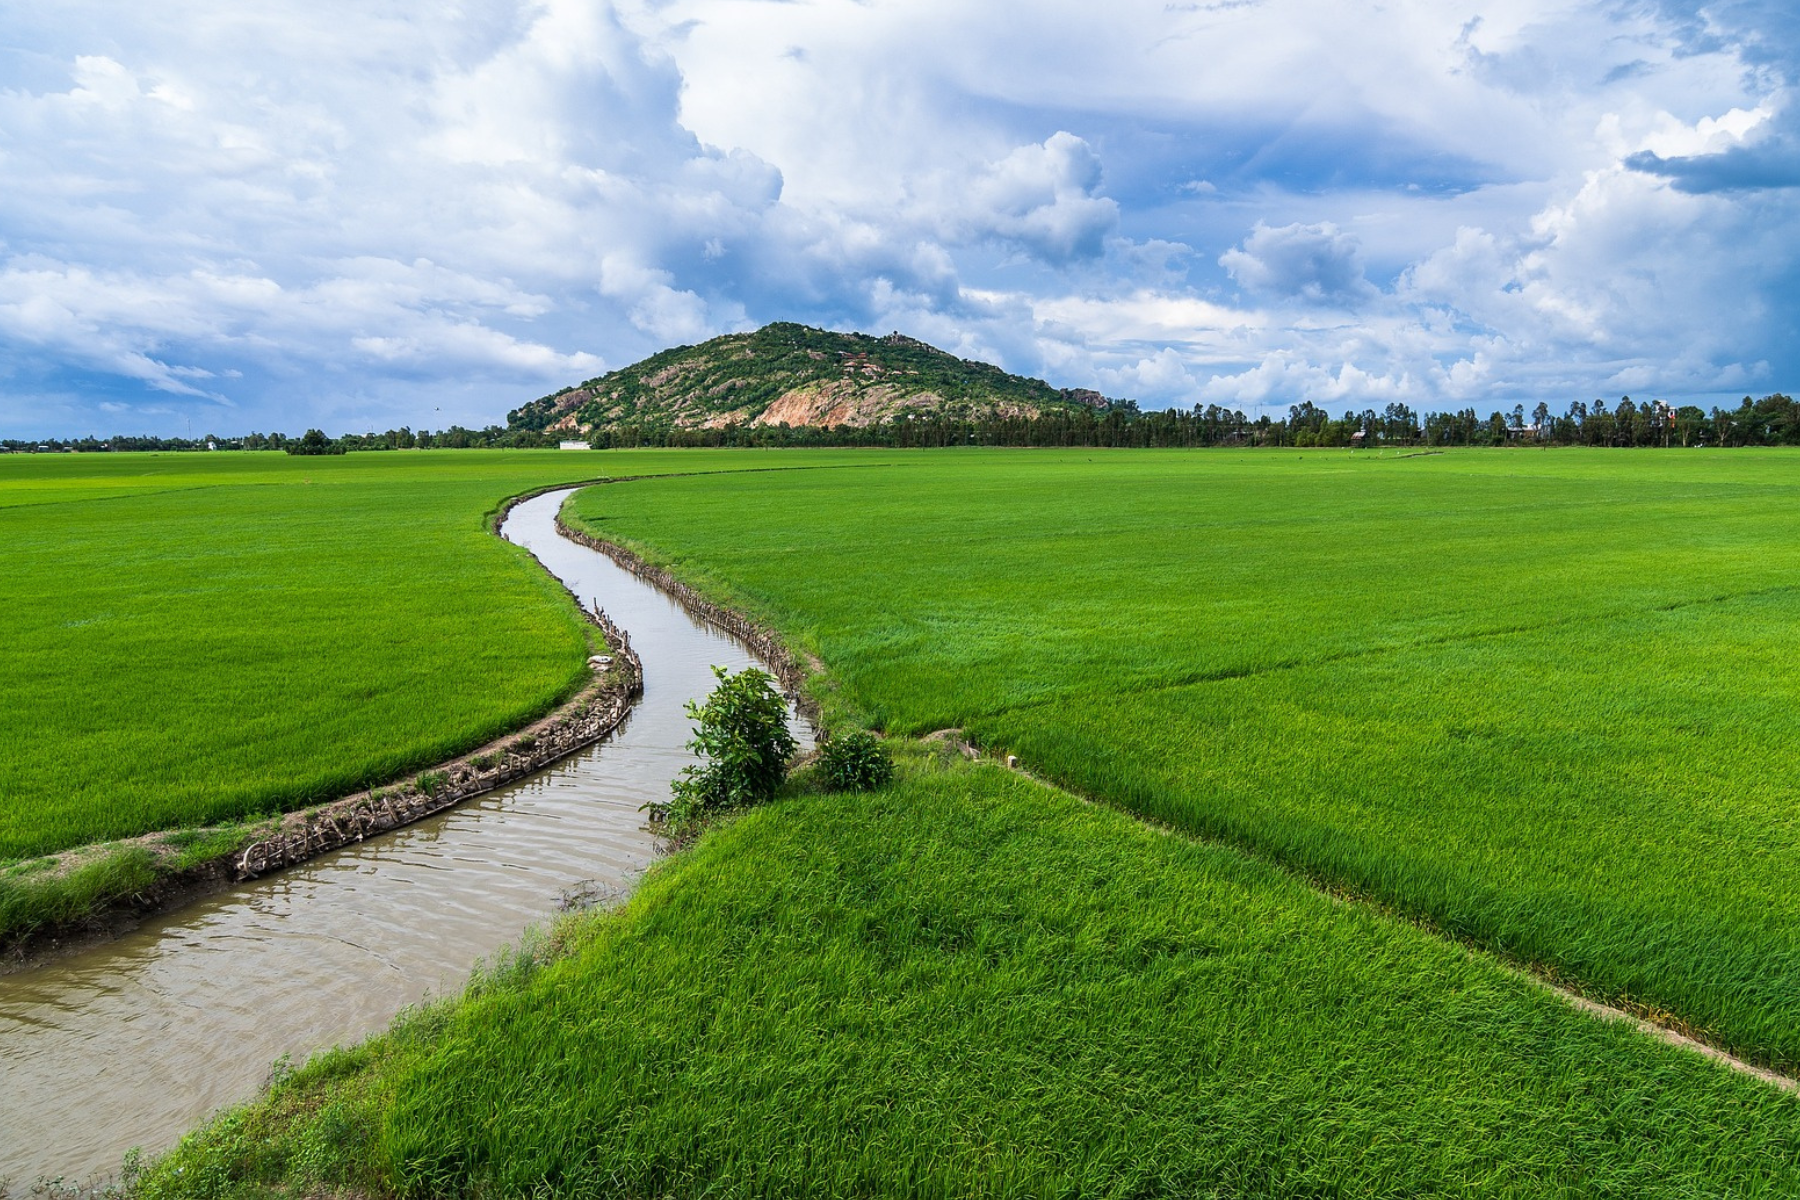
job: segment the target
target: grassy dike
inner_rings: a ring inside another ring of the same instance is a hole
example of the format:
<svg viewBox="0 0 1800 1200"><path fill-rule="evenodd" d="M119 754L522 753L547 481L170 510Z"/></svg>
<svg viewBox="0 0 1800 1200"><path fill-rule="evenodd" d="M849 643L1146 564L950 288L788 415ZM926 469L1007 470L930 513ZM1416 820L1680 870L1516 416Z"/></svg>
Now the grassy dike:
<svg viewBox="0 0 1800 1200"><path fill-rule="evenodd" d="M138 1186L147 1198L354 1194L414 1196L1419 1196L1781 1196L1800 1188L1800 1100L1612 1022L1597 1020L1488 960L1402 922L1337 902L1242 852L1171 836L935 744L909 744L896 785L868 796L793 795L718 828L654 871L622 909L568 918L526 951L476 978L466 995L409 1015L370 1043L318 1057L253 1105L224 1115L156 1164Z"/></svg>

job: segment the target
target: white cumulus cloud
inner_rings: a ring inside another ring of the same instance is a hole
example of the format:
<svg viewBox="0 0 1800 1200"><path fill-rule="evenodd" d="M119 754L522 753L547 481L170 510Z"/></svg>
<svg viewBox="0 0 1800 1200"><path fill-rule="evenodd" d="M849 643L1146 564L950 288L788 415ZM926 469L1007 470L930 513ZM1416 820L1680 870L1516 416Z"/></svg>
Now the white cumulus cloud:
<svg viewBox="0 0 1800 1200"><path fill-rule="evenodd" d="M1130 0L1103 8L1062 0L877 5L848 0L486 0L401 10L323 0L136 6L69 0L0 10L10 72L0 91L0 435L177 429L196 412L247 426L487 423L527 399L668 345L779 319L910 333L1003 366L1157 403L1478 405L1531 396L1562 403L1618 390L1698 395L1800 385L1799 144L1790 78L1800 54L1792 21L1764 0L1617 6L1498 0L1475 13L1417 0L1371 8L1311 0L1196 5Z"/></svg>

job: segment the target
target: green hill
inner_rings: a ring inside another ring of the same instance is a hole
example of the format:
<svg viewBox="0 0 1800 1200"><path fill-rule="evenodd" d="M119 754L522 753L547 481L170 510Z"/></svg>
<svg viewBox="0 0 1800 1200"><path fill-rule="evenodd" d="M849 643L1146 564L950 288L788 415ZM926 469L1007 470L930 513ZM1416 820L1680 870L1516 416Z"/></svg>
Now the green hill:
<svg viewBox="0 0 1800 1200"><path fill-rule="evenodd" d="M792 323L774 323L754 332L722 336L696 346L677 347L530 403L508 414L513 430L546 431L576 437L617 428L717 428L736 424L838 426L867 426L910 414L958 417L1035 417L1054 410L1107 409L1118 403L1089 390L1056 388L1043 381L1010 374L993 365L960 358L897 332L884 337L826 331Z"/></svg>

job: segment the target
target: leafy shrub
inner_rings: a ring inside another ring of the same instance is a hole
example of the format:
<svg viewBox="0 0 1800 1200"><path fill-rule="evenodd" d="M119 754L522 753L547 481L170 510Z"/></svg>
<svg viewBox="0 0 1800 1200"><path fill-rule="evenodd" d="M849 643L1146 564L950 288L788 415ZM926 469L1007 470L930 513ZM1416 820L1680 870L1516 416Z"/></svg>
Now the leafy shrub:
<svg viewBox="0 0 1800 1200"><path fill-rule="evenodd" d="M895 768L891 755L883 742L867 731L858 730L826 741L819 748L818 771L828 791L865 791L884 786L893 779Z"/></svg>
<svg viewBox="0 0 1800 1200"><path fill-rule="evenodd" d="M416 782L418 789L427 796L435 796L438 791L448 780L448 775L441 771L427 771L418 776Z"/></svg>
<svg viewBox="0 0 1800 1200"><path fill-rule="evenodd" d="M752 667L733 675L724 667L714 666L713 670L719 684L703 704L690 701L685 710L696 723L695 736L687 745L706 759L702 764L685 768L681 777L673 782L671 802L646 805L653 820L664 820L676 832L686 831L710 816L763 802L772 797L785 775L787 761L798 747L787 727L787 706L769 674Z"/></svg>

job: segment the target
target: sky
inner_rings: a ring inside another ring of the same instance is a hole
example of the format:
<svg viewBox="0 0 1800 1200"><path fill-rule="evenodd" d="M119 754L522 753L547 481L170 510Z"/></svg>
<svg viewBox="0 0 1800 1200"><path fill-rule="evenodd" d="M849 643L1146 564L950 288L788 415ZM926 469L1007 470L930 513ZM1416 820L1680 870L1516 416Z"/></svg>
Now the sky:
<svg viewBox="0 0 1800 1200"><path fill-rule="evenodd" d="M879 334L897 330L973 359L1156 407L1215 404L1257 413L1308 400L1328 408L1505 409L1630 396L1704 402L1800 387L1800 112L1800 11L1781 0L1554 2L1547 0L1216 0L1200 3L1067 0L467 0L436 6L375 0L162 0L151 6L64 0L0 6L0 437L380 430L502 423L509 408L666 348L782 319Z"/></svg>

